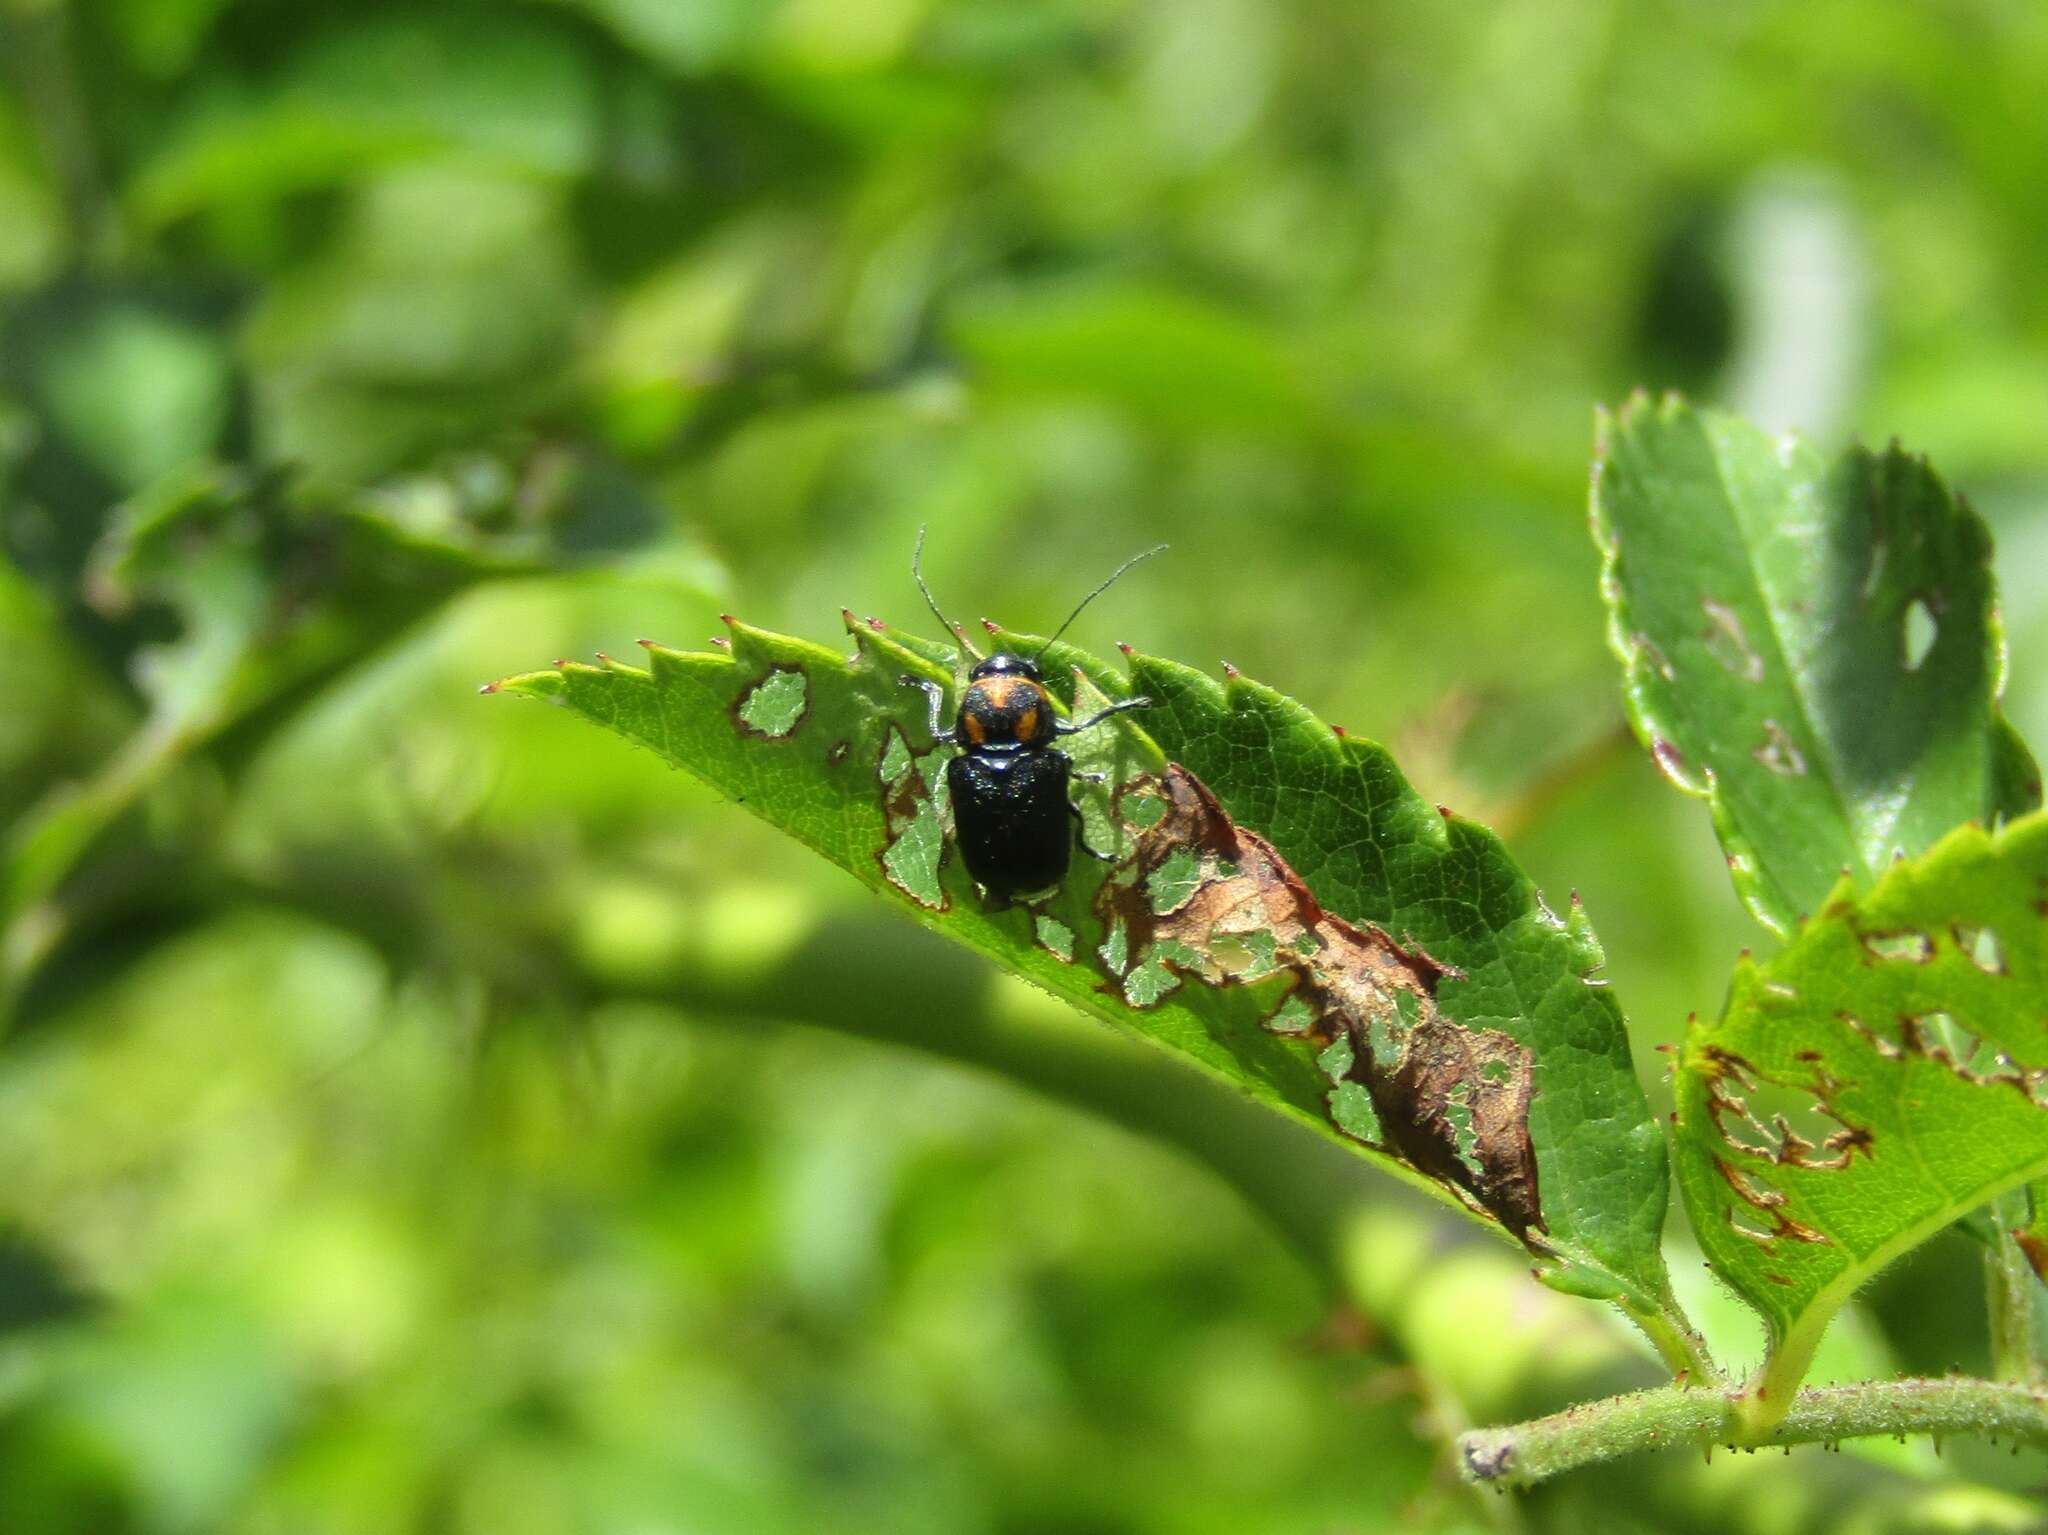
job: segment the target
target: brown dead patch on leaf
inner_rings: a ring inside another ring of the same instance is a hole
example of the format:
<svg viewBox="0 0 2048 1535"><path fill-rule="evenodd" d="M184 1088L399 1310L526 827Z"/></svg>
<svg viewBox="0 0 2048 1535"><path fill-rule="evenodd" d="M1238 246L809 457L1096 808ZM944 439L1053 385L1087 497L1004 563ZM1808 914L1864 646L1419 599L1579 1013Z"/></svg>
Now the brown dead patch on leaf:
<svg viewBox="0 0 2048 1535"><path fill-rule="evenodd" d="M1132 857L1097 896L1105 929L1122 922L1134 960L1157 943L1175 972L1213 986L1289 973L1295 985L1270 1027L1311 1045L1332 1081L1332 1119L1345 1134L1396 1156L1452 1189L1525 1242L1544 1229L1528 1114L1534 1086L1530 1051L1502 1031L1469 1029L1444 1018L1435 1002L1439 982L1458 973L1372 926L1358 926L1327 912L1270 843L1234 823L1205 785L1176 763L1162 775L1134 780L1119 794L1119 811L1135 837ZM1148 825L1130 811L1135 797L1160 801L1164 811ZM1356 1087L1365 1089L1372 1111L1338 1105L1356 1103Z"/></svg>

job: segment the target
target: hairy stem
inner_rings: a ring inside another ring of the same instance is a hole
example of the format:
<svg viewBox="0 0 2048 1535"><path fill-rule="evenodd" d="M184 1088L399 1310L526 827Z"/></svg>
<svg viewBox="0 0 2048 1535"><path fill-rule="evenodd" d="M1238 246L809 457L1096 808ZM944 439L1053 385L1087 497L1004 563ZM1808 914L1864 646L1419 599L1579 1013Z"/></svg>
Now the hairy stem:
<svg viewBox="0 0 2048 1535"><path fill-rule="evenodd" d="M1526 1487L1571 1470L1644 1450L1706 1448L1718 1444L1750 1449L1881 1435L1977 1435L2048 1447L2048 1391L2020 1384L1957 1377L1903 1380L1801 1390L1783 1417L1752 1441L1742 1438L1739 1393L1666 1387L1584 1404L1530 1423L1466 1433L1459 1443L1461 1470L1473 1482L1498 1487Z"/></svg>
<svg viewBox="0 0 2048 1535"><path fill-rule="evenodd" d="M1663 1362L1683 1386L1717 1388L1726 1382L1723 1373L1712 1357L1703 1338L1673 1300L1661 1311L1638 1310L1621 1301L1616 1303L1646 1336Z"/></svg>

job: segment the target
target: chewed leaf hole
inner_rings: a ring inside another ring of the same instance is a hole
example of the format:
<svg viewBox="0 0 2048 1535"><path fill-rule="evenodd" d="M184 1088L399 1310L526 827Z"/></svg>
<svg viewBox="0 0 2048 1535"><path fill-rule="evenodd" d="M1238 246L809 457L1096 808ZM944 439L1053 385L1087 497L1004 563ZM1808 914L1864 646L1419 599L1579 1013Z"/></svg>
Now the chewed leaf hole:
<svg viewBox="0 0 2048 1535"><path fill-rule="evenodd" d="M1384 1139L1384 1130L1368 1089L1357 1082L1345 1081L1335 1084L1327 1100L1331 1119L1343 1133L1368 1144L1379 1145Z"/></svg>
<svg viewBox="0 0 2048 1535"><path fill-rule="evenodd" d="M1305 999L1297 994L1292 994L1266 1021L1266 1027L1274 1033L1296 1035L1307 1033L1317 1020L1317 1014Z"/></svg>
<svg viewBox="0 0 2048 1535"><path fill-rule="evenodd" d="M1872 958L1885 961L1909 961L1915 963L1925 963L1932 957L1932 943L1926 933L1915 931L1898 932L1875 932L1862 934L1862 946Z"/></svg>
<svg viewBox="0 0 2048 1535"><path fill-rule="evenodd" d="M1996 931L1990 928L1959 925L1952 930L1956 944L1961 953L1986 974L2003 975L2007 973L2003 949Z"/></svg>
<svg viewBox="0 0 2048 1535"><path fill-rule="evenodd" d="M903 831L883 850L882 863L889 880L918 902L931 909L943 909L946 899L939 877L945 849L944 831L936 803L928 797L922 797Z"/></svg>
<svg viewBox="0 0 2048 1535"><path fill-rule="evenodd" d="M1179 979L1169 967L1159 945L1152 945L1136 964L1132 965L1124 978L1124 996L1131 1005L1142 1008L1151 1007L1180 984Z"/></svg>
<svg viewBox="0 0 2048 1535"><path fill-rule="evenodd" d="M1133 827L1142 830L1156 826L1166 814L1166 803L1155 794L1132 795L1125 808L1125 814Z"/></svg>
<svg viewBox="0 0 2048 1535"><path fill-rule="evenodd" d="M1926 1054L1945 1058L1951 1066L1968 1066L1979 1047L1977 1038L1959 1026L1952 1015L1945 1012L1932 1012L1920 1016L1913 1021Z"/></svg>
<svg viewBox="0 0 2048 1535"><path fill-rule="evenodd" d="M1124 920L1119 917L1112 924L1105 940L1097 951L1108 971L1121 977L1129 965L1128 935Z"/></svg>
<svg viewBox="0 0 2048 1535"><path fill-rule="evenodd" d="M776 667L742 698L738 710L738 719L753 733L772 739L784 738L791 734L802 720L808 704L808 681L801 671Z"/></svg>
<svg viewBox="0 0 2048 1535"><path fill-rule="evenodd" d="M1067 925L1048 915L1039 915L1035 922L1035 935L1039 944L1064 962L1072 962L1075 933Z"/></svg>
<svg viewBox="0 0 2048 1535"><path fill-rule="evenodd" d="M1170 914L1188 903L1202 883L1204 875L1200 858L1192 849L1178 848L1172 851L1161 865L1148 876L1147 887L1154 913L1160 915Z"/></svg>
<svg viewBox="0 0 2048 1535"><path fill-rule="evenodd" d="M1917 671L1933 647L1938 633L1938 624L1925 600L1917 598L1907 605L1902 626L1903 652L1904 665L1908 671Z"/></svg>
<svg viewBox="0 0 2048 1535"><path fill-rule="evenodd" d="M913 759L901 730L891 725L888 730L877 768L878 779L886 786L893 786L910 767Z"/></svg>
<svg viewBox="0 0 2048 1535"><path fill-rule="evenodd" d="M1747 1062L1728 1054L1717 1060L1718 1074L1713 1080L1708 1108L1721 1137L1734 1149L1787 1166L1838 1170L1871 1145L1870 1133L1844 1120L1825 1097L1838 1087L1814 1061L1812 1080L1793 1084L1762 1077Z"/></svg>
<svg viewBox="0 0 2048 1535"><path fill-rule="evenodd" d="M1767 1219L1751 1204L1738 1199L1730 1202L1727 1209L1728 1224L1737 1234L1759 1243L1769 1243L1777 1237L1778 1231L1776 1224Z"/></svg>

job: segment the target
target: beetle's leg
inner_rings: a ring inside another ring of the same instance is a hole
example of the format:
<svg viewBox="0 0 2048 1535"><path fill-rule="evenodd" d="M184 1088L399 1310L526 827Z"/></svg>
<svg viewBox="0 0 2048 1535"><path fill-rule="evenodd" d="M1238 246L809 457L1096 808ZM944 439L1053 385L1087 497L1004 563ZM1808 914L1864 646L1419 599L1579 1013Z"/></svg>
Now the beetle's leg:
<svg viewBox="0 0 2048 1535"><path fill-rule="evenodd" d="M929 713L928 720L930 733L937 744L953 744L956 739L954 733L945 729L942 722L945 696L944 691L939 685L925 678L906 674L899 677L899 685L922 689L927 697Z"/></svg>
<svg viewBox="0 0 2048 1535"><path fill-rule="evenodd" d="M1085 837L1086 823L1080 809L1070 801L1067 806L1074 823L1074 842L1083 854L1102 862L1114 864L1119 861L1116 855L1098 851L1089 845Z"/></svg>
<svg viewBox="0 0 2048 1535"><path fill-rule="evenodd" d="M1089 729L1120 713L1152 707L1152 701L1145 696L1118 702L1079 722L1057 722L1054 733L1058 736L1072 735Z"/></svg>

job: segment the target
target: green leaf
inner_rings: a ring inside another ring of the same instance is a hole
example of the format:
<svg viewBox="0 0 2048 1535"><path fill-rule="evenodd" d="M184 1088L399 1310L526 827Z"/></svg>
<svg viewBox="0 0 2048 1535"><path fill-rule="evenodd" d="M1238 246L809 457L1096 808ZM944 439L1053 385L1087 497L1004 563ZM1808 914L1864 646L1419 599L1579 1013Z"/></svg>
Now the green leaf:
<svg viewBox="0 0 2048 1535"><path fill-rule="evenodd" d="M2039 771L1998 710L2004 658L1985 526L1925 463L1893 447L1880 454L1854 447L1830 463L1793 438L1775 439L1732 417L1639 396L1602 425L1592 504L1594 533L1604 552L1611 641L1625 664L1629 707L1636 729L1667 775L1685 791L1707 797L1739 892L1757 918L1782 936L1822 902L1845 871L1866 888L1899 853L1918 854L1962 821L2016 815L2040 801Z"/></svg>
<svg viewBox="0 0 2048 1535"><path fill-rule="evenodd" d="M806 843L918 918L1100 1018L1138 1031L1497 1229L1525 1239L1547 1281L1569 1290L1617 1299L1665 1344L1673 1311L1658 1244L1668 1182L1662 1141L1631 1066L1621 1013L1598 974L1602 953L1578 904L1553 916L1492 834L1421 800L1379 746L1338 736L1295 703L1233 674L1225 686L1172 663L1133 655L1128 681L1068 645L1050 651L1049 688L1077 714L1138 689L1156 701L1149 713L1072 738L1078 767L1109 779L1077 790L1090 847L1115 854L1114 866L1080 857L1056 893L1002 910L986 903L951 850L941 764L907 675L952 682L947 653L848 615L854 657L732 622L729 654L688 654L651 645L648 671L605 660L507 679L493 689L549 698L656 751ZM1036 643L997 633L1005 649Z"/></svg>
<svg viewBox="0 0 2048 1535"><path fill-rule="evenodd" d="M2048 1171L2048 935L2041 904L2048 889L2048 815L2035 813L1993 834L1973 826L1957 829L1928 854L1896 865L1867 893L1847 879L1785 950L1764 964L1743 960L1720 1021L1688 1031L1678 1078L1677 1167L1691 1222L1715 1271L1765 1317L1773 1347L1767 1383L1781 1408L1833 1311L1880 1267L1980 1203Z"/></svg>

